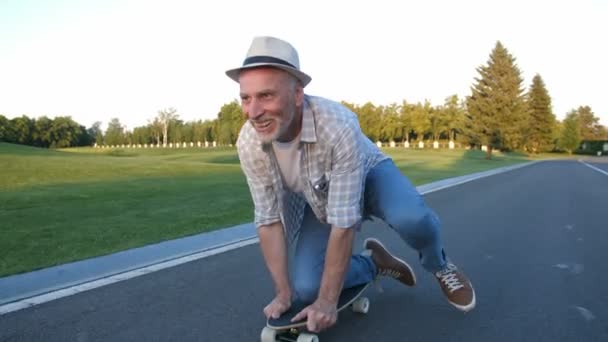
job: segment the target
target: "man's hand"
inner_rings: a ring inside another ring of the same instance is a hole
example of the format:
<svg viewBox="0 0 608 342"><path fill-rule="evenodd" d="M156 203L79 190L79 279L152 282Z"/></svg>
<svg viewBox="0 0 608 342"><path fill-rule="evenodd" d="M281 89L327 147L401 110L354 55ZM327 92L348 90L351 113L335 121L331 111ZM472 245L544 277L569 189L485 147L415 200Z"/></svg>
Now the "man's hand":
<svg viewBox="0 0 608 342"><path fill-rule="evenodd" d="M317 333L334 325L337 320L337 303L318 298L315 302L298 313L291 321L294 322L307 318L307 330Z"/></svg>
<svg viewBox="0 0 608 342"><path fill-rule="evenodd" d="M271 318L276 319L278 318L291 307L291 302L289 298L283 298L277 295L264 309L264 313L268 320Z"/></svg>

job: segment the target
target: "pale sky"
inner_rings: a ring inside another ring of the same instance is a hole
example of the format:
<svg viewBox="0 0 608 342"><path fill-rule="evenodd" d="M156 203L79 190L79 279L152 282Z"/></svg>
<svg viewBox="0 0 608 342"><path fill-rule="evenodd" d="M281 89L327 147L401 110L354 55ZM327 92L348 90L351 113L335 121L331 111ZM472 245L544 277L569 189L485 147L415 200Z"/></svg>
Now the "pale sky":
<svg viewBox="0 0 608 342"><path fill-rule="evenodd" d="M10 118L24 114L29 117L69 115L80 124L90 127L97 120L105 126L115 116L129 129L147 124L162 108L175 107L182 120L215 119L222 105L238 97L238 85L223 74L226 70L241 65L252 38L259 35L271 35L290 41L299 52L302 70L313 77L306 93L361 104L370 101L377 105L428 100L438 106L450 95L467 96L477 74L476 68L487 63L490 52L498 39L517 60L527 90L535 73L541 75L552 98L554 114L561 120L567 112L582 105L590 106L603 125L608 125L607 60L608 0L541 1L527 0L389 1L385 0L351 1L225 0L218 1L84 0L0 0L0 113Z"/></svg>

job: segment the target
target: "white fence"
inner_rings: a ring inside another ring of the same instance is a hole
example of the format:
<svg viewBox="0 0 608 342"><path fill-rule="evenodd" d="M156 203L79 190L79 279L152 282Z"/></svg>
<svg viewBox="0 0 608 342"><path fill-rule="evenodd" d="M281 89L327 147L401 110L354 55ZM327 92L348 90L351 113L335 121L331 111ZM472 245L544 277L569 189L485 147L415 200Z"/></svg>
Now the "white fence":
<svg viewBox="0 0 608 342"><path fill-rule="evenodd" d="M443 148L453 149L463 147L459 143L455 143L454 141L445 142L445 141L439 142L441 141L434 141L428 144L424 141L418 141L417 143L413 142L405 141L403 143L399 143L392 141L388 143L383 143L377 140L376 144L379 148L386 147L394 148L403 146L402 147L407 149L412 148L424 149L425 147L428 148L438 149Z"/></svg>
<svg viewBox="0 0 608 342"><path fill-rule="evenodd" d="M170 148L174 149L181 148L211 148L221 146L216 141L210 142L207 141L203 142L182 142L163 144L131 144L109 145L99 145L96 143L94 144L94 148L108 149L125 148L129 149L131 148L138 149L145 148L143 149L154 148ZM230 144L226 146L232 147L234 145Z"/></svg>

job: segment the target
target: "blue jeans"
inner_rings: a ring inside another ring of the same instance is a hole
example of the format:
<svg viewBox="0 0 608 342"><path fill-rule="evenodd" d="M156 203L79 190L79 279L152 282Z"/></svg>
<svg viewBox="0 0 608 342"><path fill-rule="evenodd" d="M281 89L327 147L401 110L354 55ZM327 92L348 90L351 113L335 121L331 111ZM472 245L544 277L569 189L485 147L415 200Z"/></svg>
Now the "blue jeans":
<svg viewBox="0 0 608 342"><path fill-rule="evenodd" d="M436 272L445 266L446 259L440 239L440 222L434 211L427 206L419 193L407 178L401 173L391 159L383 161L370 170L366 178L364 201L364 216L373 216L382 220L395 230L408 245L418 251L422 267L431 272ZM301 300L311 302L316 299L321 282L331 225L320 222L308 205L305 212L291 267L291 278L296 297ZM353 255L342 287L347 288L373 280L377 271L371 257L363 255Z"/></svg>

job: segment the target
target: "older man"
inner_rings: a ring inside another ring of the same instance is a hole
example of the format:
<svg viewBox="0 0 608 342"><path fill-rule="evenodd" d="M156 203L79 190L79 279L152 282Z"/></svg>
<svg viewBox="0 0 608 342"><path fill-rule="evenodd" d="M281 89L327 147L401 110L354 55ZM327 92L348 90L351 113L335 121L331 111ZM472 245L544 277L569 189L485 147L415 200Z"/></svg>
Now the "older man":
<svg viewBox="0 0 608 342"><path fill-rule="evenodd" d="M355 114L339 103L323 98L304 94L304 88L312 79L300 70L298 53L288 42L272 37L254 37L242 66L226 71L228 76L239 83L242 108L248 120L241 129L237 144L241 166L246 176L255 207L255 221L265 262L274 282L277 296L263 309L266 316L277 318L288 309L295 298L312 303L296 316L293 320L307 319L307 328L316 333L336 323L338 298L342 289L368 282L380 275L390 276L408 286L415 286L416 278L410 266L404 261L394 256L376 239L366 239L363 248L371 251L371 255L353 255L354 235L363 220L371 216L384 220L410 246L419 252L421 265L434 274L449 302L460 310L469 311L475 306L475 291L466 276L447 259L440 238L440 221L406 177L402 175L389 157L384 154L362 133ZM293 265L288 270L288 251L292 247L294 252Z"/></svg>

